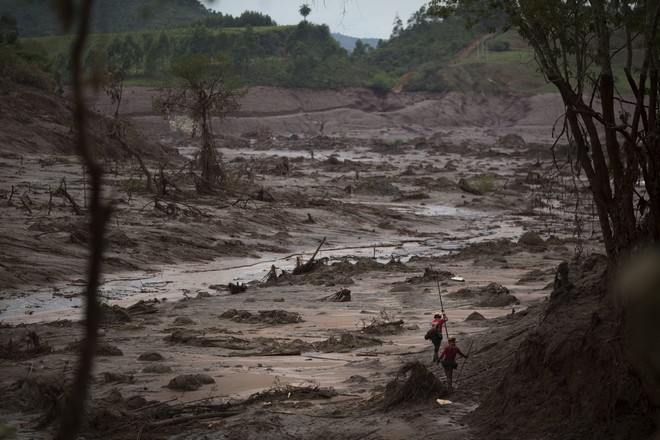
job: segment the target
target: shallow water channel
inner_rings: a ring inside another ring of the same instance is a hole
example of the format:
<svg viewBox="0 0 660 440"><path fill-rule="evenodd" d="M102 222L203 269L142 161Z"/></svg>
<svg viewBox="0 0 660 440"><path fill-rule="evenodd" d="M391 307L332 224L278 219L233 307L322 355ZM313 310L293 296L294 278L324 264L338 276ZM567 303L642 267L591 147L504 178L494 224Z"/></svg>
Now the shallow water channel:
<svg viewBox="0 0 660 440"><path fill-rule="evenodd" d="M264 254L257 258L224 258L202 263L184 263L163 266L158 270L117 272L106 275L99 289L99 296L110 305L128 306L140 300L161 299L175 300L196 296L199 292L213 290L210 286L262 281L273 265L280 271L294 269L296 258L301 252L296 252L288 255L276 254ZM516 239L523 233L518 216L502 221L502 215L440 205L416 205L389 203L382 205L392 209L427 217L434 217L441 221L448 218L460 218L471 226L452 233L451 239L436 237L420 239L400 239L355 247L348 242L331 248L322 248L316 258L327 258L329 264L342 260L353 262L360 258L373 258L382 263L395 259L405 263L412 257L439 256L461 248L469 243L500 238ZM10 324L30 323L79 318L84 304L83 297L84 284L79 280L70 283L32 288L26 291L23 297L4 299L0 301L0 322ZM498 227L492 228L493 223L497 223ZM220 289L223 294L227 291Z"/></svg>

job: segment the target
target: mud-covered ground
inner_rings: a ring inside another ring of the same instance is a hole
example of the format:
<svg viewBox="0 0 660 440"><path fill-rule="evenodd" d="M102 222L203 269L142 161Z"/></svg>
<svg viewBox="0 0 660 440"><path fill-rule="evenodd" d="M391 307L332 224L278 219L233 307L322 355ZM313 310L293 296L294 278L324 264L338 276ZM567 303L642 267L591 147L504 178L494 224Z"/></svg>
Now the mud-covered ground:
<svg viewBox="0 0 660 440"><path fill-rule="evenodd" d="M481 438L466 419L504 374L502 362L538 322L552 288L557 266L580 252L585 256L600 251L599 236L586 192L570 190L575 184L565 168L558 173L551 150L554 97L504 97L397 95L381 100L364 91L322 92L257 89L250 93L241 114L215 127L227 178L222 190L211 196L197 196L189 176L196 143L187 136L185 122L168 123L149 112L147 90L128 90L124 112L147 135L135 137L153 173L161 168L169 183L168 193L159 199L148 193L138 163L104 138L103 117L93 119L95 138L107 154L106 196L114 208L107 235L102 296L106 306L85 433L88 438L327 438L380 439L423 438ZM0 146L0 316L1 420L25 437L48 438L55 428L65 383L73 373L82 336L79 320L87 251L85 197L89 190L79 159L66 148L70 132L64 103L19 92L3 115L4 134ZM460 366L455 390L448 395L441 367L431 364L432 346L422 337L442 303L450 319L448 328L471 359ZM306 273L293 275L297 258L304 264L314 255L315 265ZM245 284L246 290L232 295L228 284ZM350 301L333 301L344 290L350 290ZM80 206L79 216L67 194ZM107 110L101 100L93 108Z"/></svg>

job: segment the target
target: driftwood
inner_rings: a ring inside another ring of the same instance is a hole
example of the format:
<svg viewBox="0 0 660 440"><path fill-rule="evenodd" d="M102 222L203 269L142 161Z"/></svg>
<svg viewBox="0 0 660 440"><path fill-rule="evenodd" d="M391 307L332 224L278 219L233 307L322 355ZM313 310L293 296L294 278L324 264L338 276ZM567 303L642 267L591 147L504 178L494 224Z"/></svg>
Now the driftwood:
<svg viewBox="0 0 660 440"><path fill-rule="evenodd" d="M21 197L20 199L23 205L28 211L30 215L32 214L32 210L30 208L27 204L24 198L28 196L23 196L25 197ZM29 198L28 199L29 201Z"/></svg>
<svg viewBox="0 0 660 440"><path fill-rule="evenodd" d="M67 199L71 205L76 215L82 215L82 211L79 205L75 201L71 195L67 192L66 186L65 179L63 178L59 188L53 193L56 195L61 195Z"/></svg>
<svg viewBox="0 0 660 440"><path fill-rule="evenodd" d="M348 289L341 289L340 291L332 295L327 296L321 299L323 300L327 300L335 302L347 302L351 301L351 291Z"/></svg>
<svg viewBox="0 0 660 440"><path fill-rule="evenodd" d="M18 192L18 191L12 184L11 189L11 193L8 199L7 204L7 205L11 205L12 199L14 195L14 194Z"/></svg>
<svg viewBox="0 0 660 440"><path fill-rule="evenodd" d="M298 275L310 272L314 269L314 262L315 258L321 247L326 241L326 237L324 237L321 242L312 256L307 262L303 264L299 264L292 272L293 275Z"/></svg>
<svg viewBox="0 0 660 440"><path fill-rule="evenodd" d="M231 294L237 294L243 292L247 290L247 285L243 283L237 282L236 284L232 283L228 283L228 290L229 290Z"/></svg>
<svg viewBox="0 0 660 440"><path fill-rule="evenodd" d="M240 411L220 411L218 412L204 413L187 416L181 416L150 423L146 425L146 429L153 429L180 424L187 423L191 421L208 419L215 418L224 418L229 417L240 414Z"/></svg>

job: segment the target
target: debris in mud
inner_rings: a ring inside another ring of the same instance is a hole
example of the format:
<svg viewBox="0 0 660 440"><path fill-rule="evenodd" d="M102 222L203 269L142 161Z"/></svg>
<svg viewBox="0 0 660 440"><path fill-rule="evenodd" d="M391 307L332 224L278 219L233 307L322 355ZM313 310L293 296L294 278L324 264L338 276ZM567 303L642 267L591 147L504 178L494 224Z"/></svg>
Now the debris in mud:
<svg viewBox="0 0 660 440"><path fill-rule="evenodd" d="M338 395L337 391L332 388L322 388L317 384L313 384L308 386L300 386L290 385L280 386L251 395L242 403L247 405L252 403L263 402L268 402L290 400L317 400L322 399L326 400Z"/></svg>
<svg viewBox="0 0 660 440"><path fill-rule="evenodd" d="M343 332L338 340L335 336L332 336L325 341L313 344L320 351L327 353L333 352L338 353L348 352L360 348L376 345L382 345L384 342L376 338L365 336L357 333L347 332Z"/></svg>
<svg viewBox="0 0 660 440"><path fill-rule="evenodd" d="M66 379L59 373L42 375L34 373L18 380L16 384L20 394L20 400L15 402L19 404L24 408L31 410L44 410L48 411L61 404L60 400L65 393Z"/></svg>
<svg viewBox="0 0 660 440"><path fill-rule="evenodd" d="M98 343L96 347L96 356L123 356L123 352L121 349L114 345L106 343ZM70 344L65 347L64 350L66 352L74 351L75 352L80 352L85 343L84 339Z"/></svg>
<svg viewBox="0 0 660 440"><path fill-rule="evenodd" d="M289 324L302 322L304 321L298 312L292 312L281 310L275 310L259 311L257 316L246 310L241 310L231 309L219 315L221 318L230 319L235 322L243 323L280 324Z"/></svg>
<svg viewBox="0 0 660 440"><path fill-rule="evenodd" d="M519 303L518 299L515 296L511 295L509 289L497 283L491 283L484 288L463 288L449 295L454 299L478 299L473 305L480 307L501 307Z"/></svg>
<svg viewBox="0 0 660 440"><path fill-rule="evenodd" d="M444 281L456 276L451 272L443 270L436 270L432 268L425 268L424 273L421 277L417 276L406 279L406 283L412 284L425 283L431 281Z"/></svg>
<svg viewBox="0 0 660 440"><path fill-rule="evenodd" d="M379 317L372 317L372 321L368 326L363 319L362 321L363 327L361 331L368 334L391 334L398 333L404 330L404 320L396 319L384 310L380 312Z"/></svg>
<svg viewBox="0 0 660 440"><path fill-rule="evenodd" d="M323 298L321 299L336 302L350 302L352 298L351 297L351 291L348 289L341 289L341 290L334 294Z"/></svg>
<svg viewBox="0 0 660 440"><path fill-rule="evenodd" d="M205 384L215 383L215 380L211 377L205 374L183 374L171 379L169 383L164 387L176 390L189 391L194 391L198 389Z"/></svg>
<svg viewBox="0 0 660 440"><path fill-rule="evenodd" d="M511 255L516 245L512 243L507 239L503 238L495 241L486 241L478 243L473 243L469 244L460 250L459 255L461 258L478 257L482 255L503 256Z"/></svg>
<svg viewBox="0 0 660 440"><path fill-rule="evenodd" d="M463 178L461 178L458 182L458 187L462 190L468 193L475 195L483 195L483 192L471 186L467 180Z"/></svg>
<svg viewBox="0 0 660 440"><path fill-rule="evenodd" d="M299 339L295 339L291 341L281 342L271 342L268 346L263 348L260 353L261 355L278 356L298 356L305 352L315 351L316 347L312 344L303 341Z"/></svg>
<svg viewBox="0 0 660 440"><path fill-rule="evenodd" d="M402 404L440 398L448 395L447 389L441 381L419 361L416 361L405 365L400 369L395 378L387 384L384 396L384 410L386 411L395 406Z"/></svg>
<svg viewBox="0 0 660 440"><path fill-rule="evenodd" d="M110 306L104 303L100 306L102 307L103 324L114 324L130 322L132 319L129 312L125 309L117 305Z"/></svg>
<svg viewBox="0 0 660 440"><path fill-rule="evenodd" d="M308 352L339 353L344 353L361 348L377 345L382 345L383 341L379 339L354 332L343 332L339 335L335 335L331 336L325 341L310 343L297 339L282 342L276 341L268 341L267 346L263 348L259 354L273 356L293 356Z"/></svg>
<svg viewBox="0 0 660 440"><path fill-rule="evenodd" d="M292 284L296 285L307 284L331 286L336 285L350 285L355 283L351 277L365 272L376 271L392 272L396 271L407 272L413 271L400 261L391 260L386 263L381 263L369 257L360 257L353 263L347 258L327 266L327 258L316 260L316 264L311 272L296 276L283 271L278 277L274 266L262 281L275 285Z"/></svg>
<svg viewBox="0 0 660 440"><path fill-rule="evenodd" d="M236 294L244 292L247 290L247 285L243 283L239 282L235 283L237 284L231 283L228 284L228 289L231 294Z"/></svg>
<svg viewBox="0 0 660 440"><path fill-rule="evenodd" d="M0 344L0 359L21 360L27 359L49 353L53 351L52 347L48 344L42 342L38 334L32 330L25 332L25 328L18 331L14 331L9 337L9 341L5 344Z"/></svg>
<svg viewBox="0 0 660 440"><path fill-rule="evenodd" d="M324 237L314 253L308 261L303 264L300 259L297 259L297 263L295 267L292 272L293 275L298 275L307 273L313 271L319 267L325 265L325 260L319 260L315 261L315 258L323 244L325 244L326 238Z"/></svg>
<svg viewBox="0 0 660 440"><path fill-rule="evenodd" d="M159 303L159 300L154 298L154 299L147 301L141 300L125 309L132 317L137 316L150 314L157 313L159 309L155 306Z"/></svg>
<svg viewBox="0 0 660 440"><path fill-rule="evenodd" d="M170 342L202 347L217 347L236 350L246 350L254 348L254 344L249 341L231 336L229 337L206 337L200 332L186 329L184 330L179 329L173 331L170 335L164 338L164 340Z"/></svg>

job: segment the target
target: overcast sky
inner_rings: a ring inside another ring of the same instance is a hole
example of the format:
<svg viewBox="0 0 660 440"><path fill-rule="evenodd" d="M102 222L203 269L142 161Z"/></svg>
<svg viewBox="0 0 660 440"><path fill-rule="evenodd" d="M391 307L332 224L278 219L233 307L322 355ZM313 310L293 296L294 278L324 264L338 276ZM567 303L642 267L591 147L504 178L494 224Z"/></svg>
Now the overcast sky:
<svg viewBox="0 0 660 440"><path fill-rule="evenodd" d="M360 38L372 38L389 39L397 13L406 26L407 19L422 6L428 3L428 0L212 0L202 0L206 6L226 14L237 16L246 10L257 11L268 15L280 25L298 24L303 19L298 10L303 3L308 3L312 10L306 20L319 24L327 24L332 32Z"/></svg>

